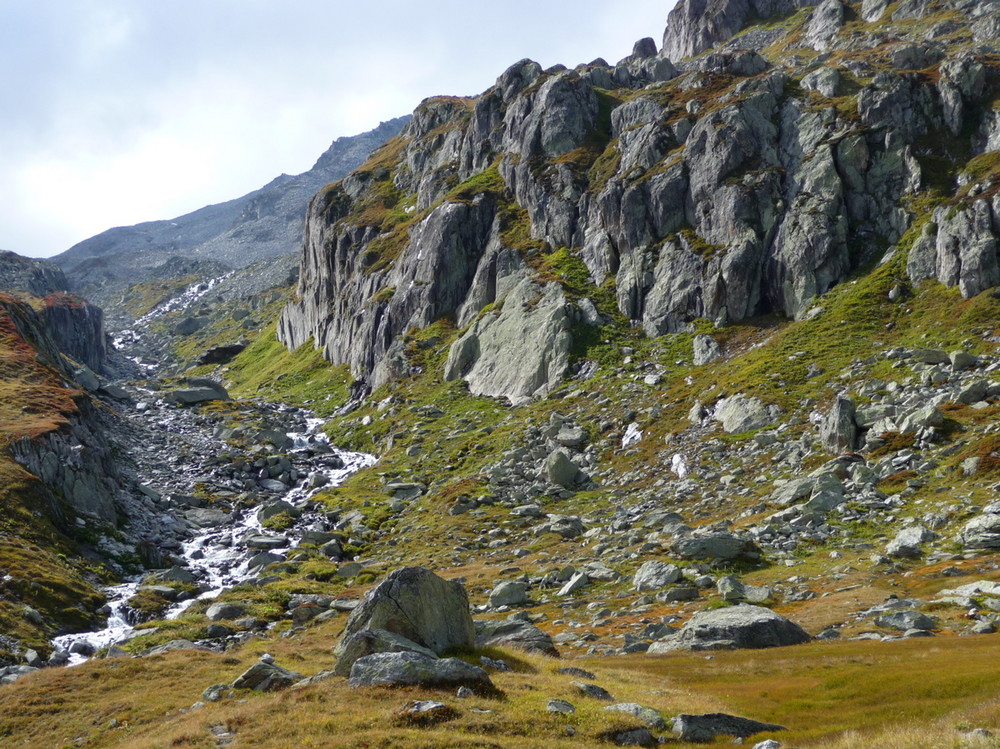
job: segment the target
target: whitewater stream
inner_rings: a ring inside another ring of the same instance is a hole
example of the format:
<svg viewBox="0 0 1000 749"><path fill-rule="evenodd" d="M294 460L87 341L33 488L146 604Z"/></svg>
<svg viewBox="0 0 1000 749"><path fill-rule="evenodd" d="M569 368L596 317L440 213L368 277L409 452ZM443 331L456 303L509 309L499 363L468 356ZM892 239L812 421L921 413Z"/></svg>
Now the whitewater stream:
<svg viewBox="0 0 1000 749"><path fill-rule="evenodd" d="M326 421L305 410L261 402L238 407L246 419L242 436L249 446L242 451L226 441L228 425L219 417L175 405L152 389L129 387L132 400L115 404L123 418L119 442L127 447L143 488L129 500L131 531L158 549L173 576L163 580L194 579L198 595L172 603L161 618L178 619L195 601L214 598L227 589L260 576L267 563L288 557L306 533L326 534L339 529L327 514L319 511L313 497L318 492L341 484L349 475L376 462L373 456L342 451L330 446L321 428ZM106 589L106 626L98 631L63 635L52 640L54 648L71 665L83 662L96 651L137 636L138 615L127 603L139 591L148 572ZM147 318L186 308L222 281L224 277L190 287L182 296L158 308L116 338L116 346L127 354L140 341ZM259 517L260 508L285 501L302 513L290 528L277 533L262 527ZM282 443L280 448L265 445L277 435ZM193 496L200 493L213 497L210 504ZM100 546L109 552L116 542L112 540Z"/></svg>

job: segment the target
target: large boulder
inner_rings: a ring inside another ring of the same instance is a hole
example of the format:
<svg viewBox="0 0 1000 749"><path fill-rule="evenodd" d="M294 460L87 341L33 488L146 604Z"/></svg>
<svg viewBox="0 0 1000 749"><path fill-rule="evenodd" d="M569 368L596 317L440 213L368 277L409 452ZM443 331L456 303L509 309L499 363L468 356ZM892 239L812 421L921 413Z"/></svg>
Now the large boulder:
<svg viewBox="0 0 1000 749"><path fill-rule="evenodd" d="M657 590L680 581L683 574L678 566L655 560L651 560L643 563L633 576L633 587L636 591Z"/></svg>
<svg viewBox="0 0 1000 749"><path fill-rule="evenodd" d="M382 629L361 631L347 640L343 641L333 672L337 676L349 676L354 662L363 657L378 653L388 653L413 652L433 658L438 657L435 652L416 643L398 634Z"/></svg>
<svg viewBox="0 0 1000 749"><path fill-rule="evenodd" d="M495 694L497 690L484 670L456 658L438 659L416 653L405 652L401 653L381 653L364 656L353 663L348 684L353 688L376 686L415 686L452 689L463 686L483 695Z"/></svg>
<svg viewBox="0 0 1000 749"><path fill-rule="evenodd" d="M762 428L772 423L779 412L776 406L766 406L758 397L749 397L742 394L739 394L719 400L715 407L714 418L721 423L724 430L728 433L739 433Z"/></svg>
<svg viewBox="0 0 1000 749"><path fill-rule="evenodd" d="M350 653L354 651L353 640L366 630L384 630L402 637L437 654L454 647L474 647L476 640L475 628L470 613L467 594L461 583L444 580L426 568L418 567L405 567L392 572L387 578L369 592L348 618L343 635L335 650L338 660L337 671L341 672L351 666Z"/></svg>
<svg viewBox="0 0 1000 749"><path fill-rule="evenodd" d="M571 323L570 306L558 284L552 283L542 286L526 278L509 292L499 312L488 312L478 319L463 336L453 344L446 363L444 376L446 380L465 379L472 394L506 398L514 405L521 405L546 394L557 385L567 370L572 336L569 330Z"/></svg>
<svg viewBox="0 0 1000 749"><path fill-rule="evenodd" d="M745 739L758 733L784 731L785 727L721 713L712 713L699 715L680 714L673 719L673 731L678 740L693 742L710 742L720 735L732 736L738 739Z"/></svg>
<svg viewBox="0 0 1000 749"><path fill-rule="evenodd" d="M476 647L481 648L491 647L512 648L537 653L558 658L559 654L550 636L532 623L517 619L508 619L504 621L476 621Z"/></svg>
<svg viewBox="0 0 1000 749"><path fill-rule="evenodd" d="M740 605L731 607L700 612L694 615L679 632L653 644L648 652L652 654L680 650L756 649L800 644L810 641L811 637L798 625L781 615L766 608L747 605Z"/></svg>
<svg viewBox="0 0 1000 749"><path fill-rule="evenodd" d="M961 533L961 540L965 548L973 550L993 550L1000 549L1000 514L991 512L985 512L966 523Z"/></svg>
<svg viewBox="0 0 1000 749"><path fill-rule="evenodd" d="M304 678L302 674L291 671L266 660L261 660L238 677L230 686L235 689L250 689L256 691L276 691L288 687Z"/></svg>
<svg viewBox="0 0 1000 749"><path fill-rule="evenodd" d="M188 387L173 390L166 393L164 397L180 405L192 405L200 403L219 400L228 401L230 397L226 389L221 383L205 378L192 378L187 380Z"/></svg>

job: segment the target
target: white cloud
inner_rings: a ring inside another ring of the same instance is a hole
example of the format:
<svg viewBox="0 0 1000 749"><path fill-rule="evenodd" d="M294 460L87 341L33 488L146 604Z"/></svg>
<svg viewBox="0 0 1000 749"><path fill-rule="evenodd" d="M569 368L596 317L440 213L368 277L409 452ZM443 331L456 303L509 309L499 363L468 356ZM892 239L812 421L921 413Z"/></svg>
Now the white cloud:
<svg viewBox="0 0 1000 749"><path fill-rule="evenodd" d="M31 3L0 3L0 21L11 42L0 48L0 94L7 110L0 124L0 148L6 163L0 174L0 248L33 255L51 255L111 226L168 218L251 191L279 174L306 171L335 137L355 134L413 109L426 95L475 94L487 88L508 65L527 55L547 66L560 62L572 65L602 56L612 62L628 54L635 39L649 35L659 40L671 0L548 2L510 0L502 6L454 0L388 0L360 5L309 0L231 0L136 3L129 0L96 0L68 5L54 0L35 0Z"/></svg>

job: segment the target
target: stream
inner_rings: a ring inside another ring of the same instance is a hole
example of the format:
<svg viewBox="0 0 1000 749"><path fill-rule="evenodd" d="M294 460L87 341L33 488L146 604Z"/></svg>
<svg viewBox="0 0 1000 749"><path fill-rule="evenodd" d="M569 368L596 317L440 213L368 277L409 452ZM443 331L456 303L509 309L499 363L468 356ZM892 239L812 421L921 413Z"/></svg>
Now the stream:
<svg viewBox="0 0 1000 749"><path fill-rule="evenodd" d="M52 641L57 660L72 665L84 662L98 650L136 637L141 618L127 603L146 584L188 583L197 587L197 594L173 601L160 619L178 619L195 601L214 598L233 586L259 578L268 564L287 559L304 539L319 547L339 531L349 531L350 520L343 521L313 500L315 493L340 485L349 475L376 462L374 456L337 450L320 430L325 421L304 409L263 402L240 403L235 414L218 415L176 405L155 389L125 386L130 399L115 402L122 426L117 438L134 464L139 490L126 499L129 534L142 538L157 562L159 580L142 582L154 569L105 589L107 622L102 630L58 636ZM262 512L283 512L296 517L292 526L278 533L261 525ZM164 306L176 311L196 300L223 279L190 287L181 300ZM115 343L125 352L141 339L138 324L118 336ZM111 555L129 550L119 539L102 538L99 547Z"/></svg>

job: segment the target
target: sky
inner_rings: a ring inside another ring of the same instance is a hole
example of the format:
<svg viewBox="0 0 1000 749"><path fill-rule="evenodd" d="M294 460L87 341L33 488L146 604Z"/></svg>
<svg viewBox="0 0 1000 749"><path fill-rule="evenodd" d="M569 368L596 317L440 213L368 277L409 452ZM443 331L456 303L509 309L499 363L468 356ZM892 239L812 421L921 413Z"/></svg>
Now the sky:
<svg viewBox="0 0 1000 749"><path fill-rule="evenodd" d="M474 95L488 88L509 65L527 56L547 67L560 62L571 67L602 56L612 64L631 53L634 41L651 35L659 46L672 0L506 0L502 3L463 0L163 0L0 0L0 248L35 257L51 256L108 228L176 216L253 191L282 173L306 172L335 138L367 131L385 120L411 112L422 99L437 94Z"/></svg>

